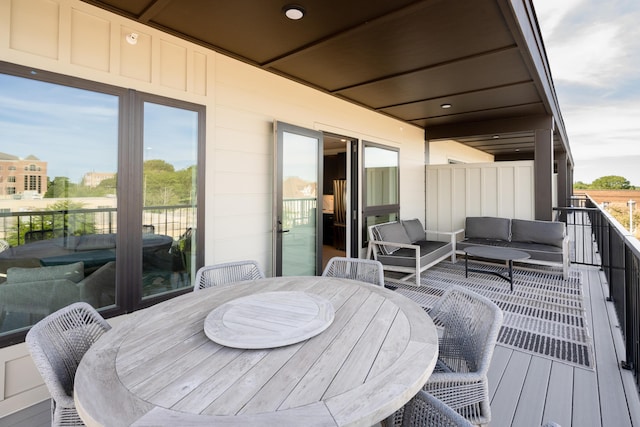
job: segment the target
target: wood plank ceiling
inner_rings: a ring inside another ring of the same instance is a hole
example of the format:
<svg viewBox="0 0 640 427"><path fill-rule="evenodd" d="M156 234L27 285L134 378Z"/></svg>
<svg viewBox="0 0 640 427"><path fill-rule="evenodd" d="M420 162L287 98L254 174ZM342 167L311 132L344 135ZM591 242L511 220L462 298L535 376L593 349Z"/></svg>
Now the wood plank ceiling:
<svg viewBox="0 0 640 427"><path fill-rule="evenodd" d="M304 17L296 21L287 19L282 11L288 0L84 0L89 3L166 32L210 48L248 63L425 129L428 137L431 129L439 129L438 138L449 137L441 130L483 123L499 123L489 132L462 138L452 134L450 138L495 155L497 160L533 159L534 144L532 130L500 129L500 124L516 118L520 121L530 117L559 116L557 102L545 87L553 87L548 73L539 70L521 30L522 16L513 11L518 7L531 10L531 0L295 0L305 11ZM555 150L571 157L561 118L556 117ZM540 35L534 18L533 24L525 23L536 34ZM542 63L547 64L543 53Z"/></svg>

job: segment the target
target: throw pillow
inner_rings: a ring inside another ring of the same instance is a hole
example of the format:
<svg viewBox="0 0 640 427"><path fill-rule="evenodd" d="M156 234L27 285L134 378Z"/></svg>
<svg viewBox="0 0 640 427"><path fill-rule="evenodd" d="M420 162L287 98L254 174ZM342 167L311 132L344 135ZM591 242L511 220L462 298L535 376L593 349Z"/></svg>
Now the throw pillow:
<svg viewBox="0 0 640 427"><path fill-rule="evenodd" d="M561 222L530 220L522 220L514 219L512 222L512 241L545 244L558 247L562 247L563 242L565 235L565 224Z"/></svg>
<svg viewBox="0 0 640 427"><path fill-rule="evenodd" d="M465 237L470 238L491 239L498 240L511 241L511 219L507 218L491 217L467 217L465 227Z"/></svg>
<svg viewBox="0 0 640 427"><path fill-rule="evenodd" d="M415 242L423 240L426 240L426 236L424 228L420 220L416 218L416 219L407 220L403 220L402 223L409 238L411 242Z"/></svg>
<svg viewBox="0 0 640 427"><path fill-rule="evenodd" d="M398 243L410 244L412 243L404 228L401 223L397 222L383 224L374 228L375 240ZM388 255L393 253L399 249L397 246L383 245L380 248L383 253Z"/></svg>

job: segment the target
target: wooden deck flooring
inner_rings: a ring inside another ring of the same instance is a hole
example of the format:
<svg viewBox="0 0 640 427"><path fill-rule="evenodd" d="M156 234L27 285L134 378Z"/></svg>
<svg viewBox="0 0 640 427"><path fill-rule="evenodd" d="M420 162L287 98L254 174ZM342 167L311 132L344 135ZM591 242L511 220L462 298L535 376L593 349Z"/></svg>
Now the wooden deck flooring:
<svg viewBox="0 0 640 427"><path fill-rule="evenodd" d="M607 285L603 274L598 268L578 266L583 275L584 288L589 326L593 338L596 363L596 371L576 367L498 345L494 353L489 374L492 415L491 426L539 427L547 422L554 422L563 427L605 427L640 426L640 401L631 372L622 370L619 362L624 359L624 348L621 334L617 326L617 320L612 303L605 300L608 295Z"/></svg>

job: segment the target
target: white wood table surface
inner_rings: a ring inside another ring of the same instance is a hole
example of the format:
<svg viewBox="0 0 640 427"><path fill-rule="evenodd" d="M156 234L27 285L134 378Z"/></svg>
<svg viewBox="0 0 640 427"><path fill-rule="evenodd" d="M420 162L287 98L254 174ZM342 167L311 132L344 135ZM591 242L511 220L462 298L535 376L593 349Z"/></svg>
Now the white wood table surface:
<svg viewBox="0 0 640 427"><path fill-rule="evenodd" d="M435 365L438 349L437 330L422 308L406 297L381 287L351 280L325 277L278 277L209 288L201 292L187 294L135 313L101 337L85 355L76 374L74 394L78 412L87 425L122 426L194 425L341 426L370 426L380 421L408 402L428 379ZM328 328L313 337L294 344L268 349L237 349L217 344L204 334L204 321L211 311L232 300L258 293L293 291L315 294L330 301L336 314Z"/></svg>

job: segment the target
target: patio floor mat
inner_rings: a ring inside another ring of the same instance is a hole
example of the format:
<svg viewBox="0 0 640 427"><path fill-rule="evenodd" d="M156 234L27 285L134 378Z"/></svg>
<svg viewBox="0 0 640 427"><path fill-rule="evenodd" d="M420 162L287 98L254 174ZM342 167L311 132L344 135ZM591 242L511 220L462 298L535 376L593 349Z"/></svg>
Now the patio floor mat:
<svg viewBox="0 0 640 427"><path fill-rule="evenodd" d="M387 288L393 289L413 300L428 310L449 286L456 285L468 288L490 299L503 310L504 320L498 339L499 344L577 366L593 369L595 363L592 341L586 320L580 272L572 271L566 281L559 272L542 269L523 269L514 267L514 291L510 292L508 282L492 275L469 272L469 278L465 278L464 263L443 262L421 273L421 287L411 286L401 281L385 278ZM481 264L482 269L497 272L504 270L501 265L489 264Z"/></svg>

